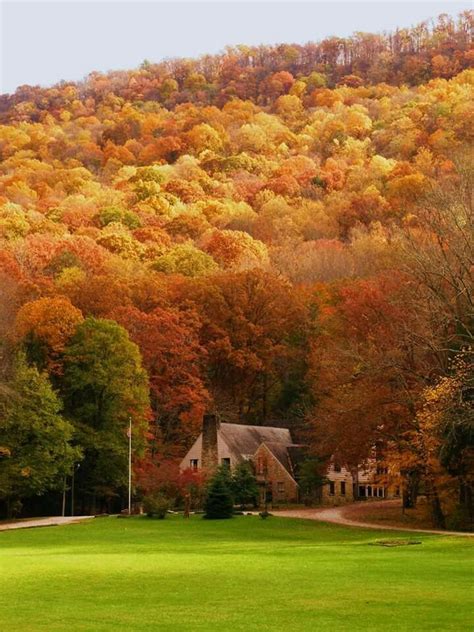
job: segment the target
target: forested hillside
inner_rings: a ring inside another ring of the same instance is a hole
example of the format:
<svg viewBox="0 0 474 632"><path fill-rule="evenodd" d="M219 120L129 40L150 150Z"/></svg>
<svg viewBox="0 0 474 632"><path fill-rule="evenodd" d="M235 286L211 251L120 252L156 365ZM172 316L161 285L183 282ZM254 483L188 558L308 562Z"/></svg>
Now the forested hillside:
<svg viewBox="0 0 474 632"><path fill-rule="evenodd" d="M472 500L474 469L472 401L473 268L472 231L474 81L471 13L454 20L442 15L436 23L381 36L364 34L312 44L230 49L221 55L155 64L146 61L138 70L91 74L83 83L63 83L51 88L24 86L0 99L0 317L1 359L0 424L0 498L6 510L53 489L58 497L74 467L79 507L86 511L117 508L127 480L127 427L132 417L137 490L150 476L175 477L175 464L198 431L204 410L216 410L225 421L287 425L323 459L332 454L352 468L376 452L390 475L399 476L407 504L423 489L431 499L436 523L466 524Z"/></svg>

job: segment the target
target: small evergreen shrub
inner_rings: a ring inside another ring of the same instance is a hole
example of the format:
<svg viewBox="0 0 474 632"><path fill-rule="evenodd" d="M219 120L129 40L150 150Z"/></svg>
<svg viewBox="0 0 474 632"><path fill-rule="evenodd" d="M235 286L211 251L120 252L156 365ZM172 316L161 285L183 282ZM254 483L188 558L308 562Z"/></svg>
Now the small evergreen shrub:
<svg viewBox="0 0 474 632"><path fill-rule="evenodd" d="M204 517L208 519L226 519L233 517L233 506L234 502L230 484L229 472L219 469L211 480L208 489L204 507L205 511Z"/></svg>

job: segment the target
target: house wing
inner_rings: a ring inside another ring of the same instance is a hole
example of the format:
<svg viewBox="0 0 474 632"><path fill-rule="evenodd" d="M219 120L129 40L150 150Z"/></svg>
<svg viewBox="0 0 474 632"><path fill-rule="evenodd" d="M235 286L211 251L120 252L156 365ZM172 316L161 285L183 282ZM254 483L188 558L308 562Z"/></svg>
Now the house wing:
<svg viewBox="0 0 474 632"><path fill-rule="evenodd" d="M287 477L297 484L293 474L290 461L288 455L287 446L284 444L270 443L264 442L258 447L265 449L282 468L284 471Z"/></svg>

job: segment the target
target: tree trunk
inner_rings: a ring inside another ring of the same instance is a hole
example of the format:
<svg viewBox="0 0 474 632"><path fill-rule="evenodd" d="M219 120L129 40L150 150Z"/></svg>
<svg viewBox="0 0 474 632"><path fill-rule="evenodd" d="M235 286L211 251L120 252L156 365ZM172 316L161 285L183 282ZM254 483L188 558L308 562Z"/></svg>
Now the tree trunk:
<svg viewBox="0 0 474 632"><path fill-rule="evenodd" d="M406 485L403 486L402 495L402 504L403 510L410 508L412 508L410 496L408 492L408 489Z"/></svg>
<svg viewBox="0 0 474 632"><path fill-rule="evenodd" d="M426 484L427 490L427 494L430 500L431 507L431 511L433 526L437 528L444 529L446 528L445 516L442 510L441 504L436 487L432 479L427 479Z"/></svg>
<svg viewBox="0 0 474 632"><path fill-rule="evenodd" d="M404 472L405 482L402 493L403 507L405 509L417 507L416 506L419 489L420 476L418 471L412 470L413 471Z"/></svg>
<svg viewBox="0 0 474 632"><path fill-rule="evenodd" d="M262 395L262 412L263 422L265 423L267 419L267 387L268 389L267 382L267 375L265 372L263 376Z"/></svg>
<svg viewBox="0 0 474 632"><path fill-rule="evenodd" d="M354 501L359 500L359 470L360 469L356 468L352 470L353 488L353 497Z"/></svg>
<svg viewBox="0 0 474 632"><path fill-rule="evenodd" d="M472 528L474 521L474 499L473 490L472 486L469 481L461 479L459 486L459 504L461 509L463 513L466 517L468 522L468 527Z"/></svg>

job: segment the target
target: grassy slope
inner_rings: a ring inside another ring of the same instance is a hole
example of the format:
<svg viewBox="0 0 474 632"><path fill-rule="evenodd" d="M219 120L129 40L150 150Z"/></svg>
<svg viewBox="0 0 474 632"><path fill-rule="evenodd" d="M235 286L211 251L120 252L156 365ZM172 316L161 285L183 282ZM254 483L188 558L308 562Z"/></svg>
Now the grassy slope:
<svg viewBox="0 0 474 632"><path fill-rule="evenodd" d="M391 548L366 545L380 538L387 539L391 533L342 528L307 521L275 518L264 521L256 517L243 517L221 522L208 522L196 517L188 521L176 517L161 522L143 518L124 520L107 518L80 525L0 533L0 630L42 631L177 630L308 630L365 631L472 630L472 581L473 543L466 538L421 536L422 545Z"/></svg>

